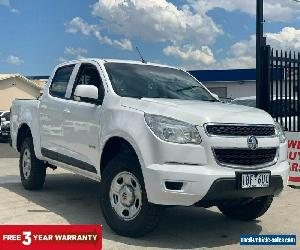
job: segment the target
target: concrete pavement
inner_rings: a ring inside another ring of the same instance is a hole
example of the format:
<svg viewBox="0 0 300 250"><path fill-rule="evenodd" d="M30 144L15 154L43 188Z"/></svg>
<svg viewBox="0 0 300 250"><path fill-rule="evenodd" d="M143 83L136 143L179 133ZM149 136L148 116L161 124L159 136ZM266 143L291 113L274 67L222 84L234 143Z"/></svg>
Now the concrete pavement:
<svg viewBox="0 0 300 250"><path fill-rule="evenodd" d="M168 209L163 214L159 227L152 233L140 239L125 238L117 235L109 229L101 213L98 194L100 184L90 180L60 169L48 171L45 187L42 191L31 192L23 189L20 180L18 170L18 159L12 159L1 158L0 163L0 224L103 224L103 243L104 249L136 249L147 248L154 249L158 248L171 249L200 249L204 248L223 249L246 249L239 246L240 234L296 234L300 237L300 219L299 215L300 199L300 190L287 188L281 197L276 199L266 215L253 222L240 222L227 219L215 208L210 209L177 207ZM251 247L251 249L268 249L261 247Z"/></svg>
<svg viewBox="0 0 300 250"><path fill-rule="evenodd" d="M0 141L0 158L18 158L19 156L19 154L9 146L9 145L6 141L5 143Z"/></svg>

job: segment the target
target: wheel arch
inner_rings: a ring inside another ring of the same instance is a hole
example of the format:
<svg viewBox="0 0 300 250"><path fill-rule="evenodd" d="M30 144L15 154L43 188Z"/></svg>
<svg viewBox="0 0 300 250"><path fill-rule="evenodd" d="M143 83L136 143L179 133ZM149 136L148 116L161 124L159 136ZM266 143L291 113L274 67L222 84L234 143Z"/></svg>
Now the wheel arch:
<svg viewBox="0 0 300 250"><path fill-rule="evenodd" d="M122 153L126 154L130 154L138 160L142 167L143 163L140 152L135 144L128 138L126 138L122 136L117 135L109 138L105 141L101 155L100 160L100 174L102 174L108 163L111 159L118 154Z"/></svg>
<svg viewBox="0 0 300 250"><path fill-rule="evenodd" d="M18 130L17 135L17 139L16 146L19 153L21 150L22 143L26 137L30 137L33 138L30 126L26 123L22 123L19 127Z"/></svg>

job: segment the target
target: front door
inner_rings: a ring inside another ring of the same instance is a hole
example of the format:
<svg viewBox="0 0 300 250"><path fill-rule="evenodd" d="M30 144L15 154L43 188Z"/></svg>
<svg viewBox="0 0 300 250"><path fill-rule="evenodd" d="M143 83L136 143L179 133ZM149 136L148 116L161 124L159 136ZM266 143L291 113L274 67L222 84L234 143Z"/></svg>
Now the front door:
<svg viewBox="0 0 300 250"><path fill-rule="evenodd" d="M99 98L103 101L104 89L100 75L96 65L92 64L82 64L79 69L78 73L75 80L71 95L66 108L68 112L64 114L63 130L64 142L64 147L67 153L65 161L70 164L82 170L95 174L97 173L97 169L100 164L100 155L99 148L101 125L102 106L88 103L82 101L75 96L74 93L76 86L81 85L93 85L98 88Z"/></svg>

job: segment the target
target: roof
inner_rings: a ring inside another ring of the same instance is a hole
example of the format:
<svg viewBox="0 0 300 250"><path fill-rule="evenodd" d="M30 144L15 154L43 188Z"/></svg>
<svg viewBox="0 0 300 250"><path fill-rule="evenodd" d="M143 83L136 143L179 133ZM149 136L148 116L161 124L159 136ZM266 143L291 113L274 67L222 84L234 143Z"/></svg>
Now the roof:
<svg viewBox="0 0 300 250"><path fill-rule="evenodd" d="M227 82L238 81L255 81L256 79L256 69L232 69L228 70L193 70L188 72L191 74L199 80L202 81L206 82L211 81L220 81L224 82L229 81Z"/></svg>
<svg viewBox="0 0 300 250"><path fill-rule="evenodd" d="M27 83L33 87L39 89L39 90L43 89L43 86L40 85L19 74L0 74L0 81L5 80L12 78L17 78L22 80L26 83Z"/></svg>
<svg viewBox="0 0 300 250"><path fill-rule="evenodd" d="M175 68L175 69L177 68L172 66L160 64L148 62L144 63L140 61L130 60L115 59L97 58L82 58L84 59L80 59L68 61L62 63L57 66L58 67L60 67L71 64L82 63L86 62L93 61L100 63L124 63L131 64L148 65L162 67Z"/></svg>

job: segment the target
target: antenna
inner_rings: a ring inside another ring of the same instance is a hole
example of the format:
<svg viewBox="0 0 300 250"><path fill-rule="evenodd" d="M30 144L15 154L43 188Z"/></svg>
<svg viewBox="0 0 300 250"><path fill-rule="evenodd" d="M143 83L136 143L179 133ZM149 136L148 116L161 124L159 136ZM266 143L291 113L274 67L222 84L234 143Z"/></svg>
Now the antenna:
<svg viewBox="0 0 300 250"><path fill-rule="evenodd" d="M147 61L145 61L138 47L136 45L136 49L141 59L142 63L145 63L146 65Z"/></svg>

